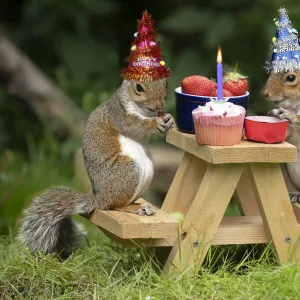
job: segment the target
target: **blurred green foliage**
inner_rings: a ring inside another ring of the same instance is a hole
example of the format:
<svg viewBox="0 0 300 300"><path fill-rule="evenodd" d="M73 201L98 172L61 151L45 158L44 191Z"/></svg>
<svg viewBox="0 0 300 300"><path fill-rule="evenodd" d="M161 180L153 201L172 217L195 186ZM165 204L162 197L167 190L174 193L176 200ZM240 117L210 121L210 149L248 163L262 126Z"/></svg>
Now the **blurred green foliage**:
<svg viewBox="0 0 300 300"><path fill-rule="evenodd" d="M216 73L216 56L218 45L222 46L224 66L225 70L231 70L238 61L240 72L249 76L250 106L250 114L262 114L269 110L270 106L260 95L260 91L267 77L263 67L268 58L271 39L275 34L275 26L273 20L282 4L280 0L216 0L206 1L192 0L138 1L104 0L4 0L0 2L0 14L2 31L45 73L78 105L88 113L105 100L121 84L120 69L126 65L124 61L129 54L129 46L137 27L136 20L145 8L153 14L167 65L172 69L167 99L167 109L174 114L175 108L174 90L185 76L199 74L214 78ZM0 91L0 180L0 219L6 230L35 192L54 184L62 184L73 185L72 174L73 169L72 156L73 151L78 145L70 141L58 141L52 135L51 129L34 115L24 103L13 98ZM300 6L298 1L286 0L284 3L294 27L300 29Z"/></svg>
<svg viewBox="0 0 300 300"><path fill-rule="evenodd" d="M29 205L33 197L43 190L52 186L68 186L80 190L80 186L76 181L73 175L73 151L78 145L74 142L70 140L62 143L58 142L51 132L44 132L44 138L35 143L32 136L27 135L27 158L23 153L7 150L1 155L0 162L0 235L8 233L9 227L15 232L15 226L21 211Z"/></svg>
<svg viewBox="0 0 300 300"><path fill-rule="evenodd" d="M222 46L225 69L230 70L238 61L240 71L249 76L251 97L250 102L251 113L264 113L269 107L259 94L267 76L263 68L265 62L268 58L271 39L275 32L273 20L283 2L278 0L260 0L248 1L244 0L204 1L189 0L185 1L150 1L92 0L12 0L1 1L0 12L2 28L21 50L25 53L79 105L88 112L104 101L118 86L121 81L119 70L125 65L124 60L129 55L129 45L136 30L136 20L146 8L153 14L167 65L171 67L173 75L169 82L168 109L174 113L175 102L173 92L174 88L180 85L180 81L187 75L200 74L210 77L215 77L216 54L218 45ZM16 106L14 100L1 93L0 98L0 111L3 117L0 123L0 146L3 150L8 147L18 147L24 150L25 144L24 131L32 133L35 139L43 138L41 125L37 119L28 112L28 108L18 101ZM286 0L284 4L295 27L300 29L300 6L297 1Z"/></svg>

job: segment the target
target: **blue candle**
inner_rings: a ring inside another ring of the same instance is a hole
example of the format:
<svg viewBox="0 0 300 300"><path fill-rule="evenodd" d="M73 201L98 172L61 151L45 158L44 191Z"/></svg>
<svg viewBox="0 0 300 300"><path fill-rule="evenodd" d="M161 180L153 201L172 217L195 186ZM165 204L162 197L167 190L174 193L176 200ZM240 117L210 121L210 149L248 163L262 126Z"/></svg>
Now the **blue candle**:
<svg viewBox="0 0 300 300"><path fill-rule="evenodd" d="M219 46L217 57L217 98L218 100L223 99L223 81L222 74L223 76L222 60L222 56L221 49Z"/></svg>

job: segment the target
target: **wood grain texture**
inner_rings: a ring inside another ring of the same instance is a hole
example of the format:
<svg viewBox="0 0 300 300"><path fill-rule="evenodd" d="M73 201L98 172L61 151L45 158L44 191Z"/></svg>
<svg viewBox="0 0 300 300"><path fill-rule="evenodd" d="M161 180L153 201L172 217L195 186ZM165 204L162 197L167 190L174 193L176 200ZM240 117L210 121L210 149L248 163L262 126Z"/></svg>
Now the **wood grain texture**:
<svg viewBox="0 0 300 300"><path fill-rule="evenodd" d="M270 239L267 234L261 217L259 216L240 216L236 217L223 217L221 224L216 233L211 244L214 245L239 244L250 244L269 243Z"/></svg>
<svg viewBox="0 0 300 300"><path fill-rule="evenodd" d="M296 159L296 147L286 142L275 144L268 144L252 142L245 140L238 145L230 146L217 146L199 145L196 141L195 135L182 133L176 129L172 129L167 134L167 142L180 148L212 164L235 163L260 162L269 162L273 163L278 162L294 162Z"/></svg>
<svg viewBox="0 0 300 300"><path fill-rule="evenodd" d="M99 227L105 234L108 237L112 240L128 248L134 248L139 247L137 248L157 247L162 250L168 248L172 247L176 239L174 236L165 238L150 239L152 238L144 239L123 239L104 229L100 227Z"/></svg>
<svg viewBox="0 0 300 300"><path fill-rule="evenodd" d="M299 227L290 201L288 193L279 164L250 164L255 191L263 220L268 233L272 239L277 253L281 262L285 263L296 260L300 263Z"/></svg>
<svg viewBox="0 0 300 300"><path fill-rule="evenodd" d="M250 172L251 172L249 165L247 164L241 177L236 189L235 194L240 211L242 215L247 216L260 216L260 213L255 194Z"/></svg>
<svg viewBox="0 0 300 300"><path fill-rule="evenodd" d="M93 212L89 220L102 228L122 239L141 239L158 238L167 239L171 237L177 237L179 225L179 222L175 220L170 216L159 209L157 209L155 216L141 216L139 215L116 211L107 211L98 209ZM145 200L140 199L135 202L142 204L149 204Z"/></svg>
<svg viewBox="0 0 300 300"><path fill-rule="evenodd" d="M191 154L185 151L183 157L172 182L161 208L164 212L169 213L173 211L181 211L186 216L188 212L201 183L207 167L207 163L198 157ZM163 266L166 262L172 248L165 247L160 249L158 247L155 251L157 258L161 262Z"/></svg>
<svg viewBox="0 0 300 300"><path fill-rule="evenodd" d="M229 202L240 178L243 171L243 165L239 164L223 164L221 165L209 165L185 220L181 232L181 240L176 242L172 249L167 262L163 270L168 271L174 264L179 270L183 270L189 266L193 266L189 272L197 272L217 231Z"/></svg>
<svg viewBox="0 0 300 300"><path fill-rule="evenodd" d="M253 216L245 217L243 216L239 217L223 217L220 225L210 245L218 245L241 244L251 244L268 243L270 239L267 234L261 217L259 216ZM165 239L123 239L100 227L99 227L109 238L118 243L130 248L137 247L164 247L158 250L165 250L170 247L173 246L177 239L177 237L169 237Z"/></svg>
<svg viewBox="0 0 300 300"><path fill-rule="evenodd" d="M181 162L171 185L164 201L161 209L165 212L180 211L186 215L190 207L197 192L206 170L207 166L206 162L193 155L189 153L185 152Z"/></svg>

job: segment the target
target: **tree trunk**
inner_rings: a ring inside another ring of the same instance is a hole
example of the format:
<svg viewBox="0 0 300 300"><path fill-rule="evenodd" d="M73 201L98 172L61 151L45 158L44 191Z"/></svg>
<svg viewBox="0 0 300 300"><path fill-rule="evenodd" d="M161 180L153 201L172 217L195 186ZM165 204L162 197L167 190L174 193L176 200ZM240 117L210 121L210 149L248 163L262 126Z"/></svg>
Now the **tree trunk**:
<svg viewBox="0 0 300 300"><path fill-rule="evenodd" d="M17 97L26 102L35 112L41 119L56 122L58 132L77 139L81 139L87 118L87 115L82 111L58 88L30 61L30 59L23 54L2 34L0 36L0 86L9 94Z"/></svg>

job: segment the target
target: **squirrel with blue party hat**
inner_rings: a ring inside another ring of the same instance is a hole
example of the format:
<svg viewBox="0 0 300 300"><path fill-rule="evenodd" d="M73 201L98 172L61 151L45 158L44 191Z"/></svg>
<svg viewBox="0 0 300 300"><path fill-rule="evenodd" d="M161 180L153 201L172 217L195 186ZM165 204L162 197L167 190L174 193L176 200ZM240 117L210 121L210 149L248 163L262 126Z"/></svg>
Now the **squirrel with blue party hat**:
<svg viewBox="0 0 300 300"><path fill-rule="evenodd" d="M167 83L166 79L171 75L170 70L162 59L162 55L159 43L155 41L156 34L153 27L154 23L150 14L146 10L138 22L138 30L135 34L131 46L131 54L127 60L129 64L127 68L122 69L121 74L124 80L121 85L111 97L103 104L97 107L90 115L84 133L82 145L85 166L92 185L92 193L83 194L64 187L50 188L34 198L31 205L25 211L18 238L22 245L26 246L33 253L59 253L61 257L68 257L83 232L79 226L71 220L71 215L76 214L86 215L95 209L116 210L148 216L155 214L155 208L151 205L131 206L145 191L151 183L153 175L153 164L145 147L146 139L153 133L164 134L175 125L174 118L169 114L164 112Z"/></svg>
<svg viewBox="0 0 300 300"><path fill-rule="evenodd" d="M290 192L290 198L292 202L300 202L300 115L300 47L298 31L292 25L285 8L279 8L279 19L274 19L276 27L276 37L272 37L271 56L271 60L267 64L266 69L270 74L268 79L261 92L265 99L274 103L276 108L270 111L269 115L277 117L281 119L286 119L290 121L288 133L287 141L297 147L297 161L292 163L287 163L287 169L289 177L297 192Z"/></svg>

